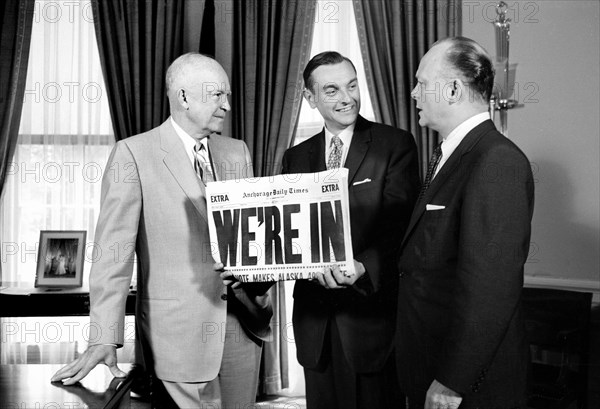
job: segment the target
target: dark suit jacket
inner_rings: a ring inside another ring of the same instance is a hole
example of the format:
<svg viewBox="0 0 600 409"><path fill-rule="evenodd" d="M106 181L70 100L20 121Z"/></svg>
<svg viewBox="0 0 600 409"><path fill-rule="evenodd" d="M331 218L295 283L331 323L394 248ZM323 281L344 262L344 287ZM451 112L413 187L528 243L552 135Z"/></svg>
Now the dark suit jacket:
<svg viewBox="0 0 600 409"><path fill-rule="evenodd" d="M525 391L528 356L521 305L523 267L528 255L534 198L534 186L529 161L516 145L499 133L489 119L473 129L463 140L436 176L422 200L417 203L407 231L399 264L400 278L397 343L398 369L403 390L409 395L422 400L433 379L463 395L464 401L459 408L507 408L523 407ZM446 207L440 210L426 210L427 203Z"/></svg>
<svg viewBox="0 0 600 409"><path fill-rule="evenodd" d="M349 171L349 197L352 241L354 258L363 263L367 272L352 288L340 290L326 290L317 283L303 280L296 283L294 293L293 325L299 363L306 368L313 368L318 365L322 354L325 335L329 320L336 320L345 354L351 366L358 372L373 372L381 369L392 351L398 274L394 264L394 256L406 227L415 201L419 182L416 145L410 133L384 125L370 122L359 116L357 121L345 164ZM307 173L325 170L325 137L323 131L288 151L283 156L283 173ZM354 185L367 179L372 181Z"/></svg>

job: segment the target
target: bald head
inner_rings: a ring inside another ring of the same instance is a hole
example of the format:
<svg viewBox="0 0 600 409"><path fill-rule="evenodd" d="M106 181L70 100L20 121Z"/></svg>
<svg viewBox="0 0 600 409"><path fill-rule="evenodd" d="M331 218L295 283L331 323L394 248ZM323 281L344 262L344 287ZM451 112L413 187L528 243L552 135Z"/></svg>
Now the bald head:
<svg viewBox="0 0 600 409"><path fill-rule="evenodd" d="M177 58L167 70L166 79L166 88L170 106L171 115L177 124L181 127L192 137L200 139L214 132L221 132L225 115L230 109L228 97L231 92L228 78L223 68L216 60L198 53L188 53Z"/></svg>
<svg viewBox="0 0 600 409"><path fill-rule="evenodd" d="M495 73L494 68L490 57L486 50L474 40L464 37L450 37L436 42L432 48L436 47L441 49L444 60L440 63L440 68L446 71L446 77L453 76L460 78L467 84L473 92L473 96L486 104L492 95Z"/></svg>
<svg viewBox="0 0 600 409"><path fill-rule="evenodd" d="M454 37L439 41L433 45L421 60L416 75L417 83L411 94L412 98L416 100L419 111L419 124L438 131L443 138L449 135L452 130L462 122L475 115L488 111L488 99L492 92L494 73L491 61L483 48L472 40L462 37Z"/></svg>
<svg viewBox="0 0 600 409"><path fill-rule="evenodd" d="M215 60L207 56L197 53L187 53L177 58L169 67L166 74L166 88L169 99L181 88L185 89L191 85L202 81L209 74L225 73L222 66Z"/></svg>

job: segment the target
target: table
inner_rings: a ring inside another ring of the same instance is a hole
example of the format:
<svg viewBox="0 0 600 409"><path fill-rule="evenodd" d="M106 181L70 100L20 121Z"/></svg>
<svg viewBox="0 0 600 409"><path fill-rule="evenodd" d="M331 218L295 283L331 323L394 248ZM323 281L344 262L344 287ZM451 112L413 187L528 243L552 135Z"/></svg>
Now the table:
<svg viewBox="0 0 600 409"><path fill-rule="evenodd" d="M125 378L114 378L106 366L100 365L96 367L81 381L77 384L72 386L65 386L60 383L51 383L50 378L63 365L46 365L27 364L23 365L0 365L0 408L12 408L17 409L32 408L47 409L70 408L103 408L109 401ZM148 408L149 404L130 398L129 393L125 393L119 405L115 406L121 408ZM127 372L131 369L131 364L119 364L119 368Z"/></svg>
<svg viewBox="0 0 600 409"><path fill-rule="evenodd" d="M0 317L33 317L50 316L54 317L63 316L85 316L89 315L89 309L90 305L88 288L66 289L43 288L23 287L12 287L10 285L0 290ZM135 315L135 307L136 291L130 291L126 304L126 315Z"/></svg>

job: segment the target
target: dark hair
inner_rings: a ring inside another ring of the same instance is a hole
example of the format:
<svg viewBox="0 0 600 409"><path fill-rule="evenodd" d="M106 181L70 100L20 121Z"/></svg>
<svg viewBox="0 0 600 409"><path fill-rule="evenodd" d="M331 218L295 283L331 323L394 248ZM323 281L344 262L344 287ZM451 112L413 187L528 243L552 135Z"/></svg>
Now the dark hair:
<svg viewBox="0 0 600 409"><path fill-rule="evenodd" d="M320 66L325 65L332 65L340 63L346 61L350 63L356 73L356 69L354 65L351 60L337 52L333 51L325 51L314 56L308 63L305 68L303 72L303 76L305 87L306 88L312 91L313 83L311 76L312 72Z"/></svg>
<svg viewBox="0 0 600 409"><path fill-rule="evenodd" d="M487 52L483 47L473 40L465 37L450 37L439 41L442 42L450 41L451 45L446 52L446 60L452 69L455 69L460 75L464 76L466 81L474 92L486 102L490 99L493 90L495 71L491 60Z"/></svg>

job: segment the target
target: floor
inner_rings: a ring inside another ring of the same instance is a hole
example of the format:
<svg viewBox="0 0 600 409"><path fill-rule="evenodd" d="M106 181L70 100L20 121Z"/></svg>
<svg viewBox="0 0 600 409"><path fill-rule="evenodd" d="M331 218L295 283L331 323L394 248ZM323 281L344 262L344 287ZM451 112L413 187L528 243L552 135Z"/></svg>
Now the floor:
<svg viewBox="0 0 600 409"><path fill-rule="evenodd" d="M302 397L271 397L256 403L255 408L266 409L306 409L306 400Z"/></svg>

